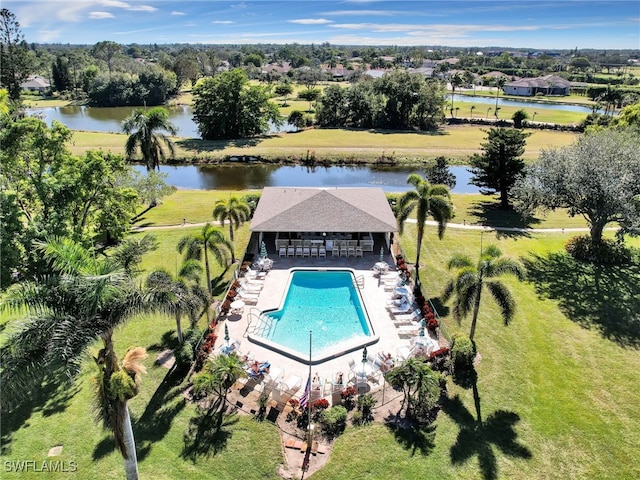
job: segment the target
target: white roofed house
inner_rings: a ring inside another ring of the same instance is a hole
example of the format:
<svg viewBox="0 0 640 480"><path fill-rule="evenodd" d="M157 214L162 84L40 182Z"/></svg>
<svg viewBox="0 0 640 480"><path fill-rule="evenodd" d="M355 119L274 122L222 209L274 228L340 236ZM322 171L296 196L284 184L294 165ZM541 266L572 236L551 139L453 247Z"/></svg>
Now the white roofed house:
<svg viewBox="0 0 640 480"><path fill-rule="evenodd" d="M569 95L573 83L559 76L551 75L532 78L524 78L505 84L503 88L504 93L508 95L525 96L534 96L539 93L543 95L555 95L562 96Z"/></svg>
<svg viewBox="0 0 640 480"><path fill-rule="evenodd" d="M51 85L44 77L37 75L33 75L28 77L26 81L20 84L21 89L25 91L30 91L43 93L50 89Z"/></svg>

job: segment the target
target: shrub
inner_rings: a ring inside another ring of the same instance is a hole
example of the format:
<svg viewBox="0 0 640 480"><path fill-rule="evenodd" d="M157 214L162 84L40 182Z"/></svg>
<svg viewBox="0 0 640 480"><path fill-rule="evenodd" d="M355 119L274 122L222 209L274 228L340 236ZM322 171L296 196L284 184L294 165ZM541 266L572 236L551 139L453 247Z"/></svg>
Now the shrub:
<svg viewBox="0 0 640 480"><path fill-rule="evenodd" d="M354 386L350 386L341 392L341 396L343 404L348 410L352 410L355 405L354 399L357 394L357 390Z"/></svg>
<svg viewBox="0 0 640 480"><path fill-rule="evenodd" d="M473 363L476 353L475 343L466 336L455 336L452 340L452 347L451 351L454 371L469 371L473 369Z"/></svg>
<svg viewBox="0 0 640 480"><path fill-rule="evenodd" d="M358 411L354 411L352 415L352 421L353 425L361 425L363 422L362 412Z"/></svg>
<svg viewBox="0 0 640 480"><path fill-rule="evenodd" d="M368 422L373 419L372 412L373 407L376 405L377 401L371 394L367 393L359 396L357 402L358 407L358 411L362 413L362 422Z"/></svg>
<svg viewBox="0 0 640 480"><path fill-rule="evenodd" d="M320 421L325 432L330 435L336 435L342 433L346 427L347 411L345 407L338 405L326 410L323 410L320 416Z"/></svg>
<svg viewBox="0 0 640 480"><path fill-rule="evenodd" d="M589 235L583 235L574 237L568 240L565 246L566 251L576 260L593 263L615 265L626 264L630 263L632 259L632 252L622 244L611 239L603 238L601 244L594 246Z"/></svg>
<svg viewBox="0 0 640 480"><path fill-rule="evenodd" d="M528 119L528 115L526 111L522 109L515 111L512 117L512 119L514 123L514 127L519 129L524 127L523 126L523 122L527 119Z"/></svg>

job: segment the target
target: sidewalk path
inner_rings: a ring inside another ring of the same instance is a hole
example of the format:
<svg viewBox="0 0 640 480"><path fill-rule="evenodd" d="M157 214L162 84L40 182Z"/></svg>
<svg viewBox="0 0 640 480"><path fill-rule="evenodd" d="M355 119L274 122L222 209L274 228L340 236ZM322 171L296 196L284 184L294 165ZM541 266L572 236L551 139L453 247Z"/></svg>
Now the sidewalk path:
<svg viewBox="0 0 640 480"><path fill-rule="evenodd" d="M556 233L579 232L589 232L589 227L565 228L530 228L508 227L499 227L476 225L471 225L455 223L448 223L447 228L472 230L481 231L497 231L508 232L531 233ZM208 222L194 223L187 223L181 224L157 226L137 227L133 227L134 232L145 231L162 230L204 226ZM430 226L437 226L437 222L429 220L424 223ZM610 231L618 230L617 226L604 229ZM407 223L417 223L416 219L407 219Z"/></svg>

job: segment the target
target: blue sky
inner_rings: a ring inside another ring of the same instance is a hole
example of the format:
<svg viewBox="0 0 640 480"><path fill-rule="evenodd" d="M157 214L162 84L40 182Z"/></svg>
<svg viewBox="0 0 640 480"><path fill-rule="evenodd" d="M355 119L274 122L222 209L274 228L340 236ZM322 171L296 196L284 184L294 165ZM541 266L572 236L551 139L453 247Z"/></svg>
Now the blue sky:
<svg viewBox="0 0 640 480"><path fill-rule="evenodd" d="M596 48L601 49L640 49L640 2L621 0L596 1L562 0L551 1L539 0L503 1L497 0L449 1L385 1L369 0L281 1L247 0L243 1L71 0L2 0L2 6L15 13L28 42L88 44L108 39L122 44L203 43L229 44L256 43L300 43L304 44L328 42L335 45L472 46L482 47L493 46L540 49Z"/></svg>

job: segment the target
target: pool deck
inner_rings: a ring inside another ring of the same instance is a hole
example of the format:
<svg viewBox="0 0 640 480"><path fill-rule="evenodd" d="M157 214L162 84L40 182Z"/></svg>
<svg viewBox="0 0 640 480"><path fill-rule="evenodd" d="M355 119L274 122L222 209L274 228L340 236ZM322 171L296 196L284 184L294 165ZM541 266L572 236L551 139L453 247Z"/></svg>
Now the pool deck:
<svg viewBox="0 0 640 480"><path fill-rule="evenodd" d="M224 325L227 325L231 340L240 341L239 353L249 355L259 361L268 361L273 369L283 369L280 382L294 375L302 379L302 387L294 396L298 397L302 394L309 372L309 365L252 342L246 335L251 310L257 312L279 307L285 293L291 269L301 267L336 268L348 268L354 270L356 277L362 276L364 280L364 288L359 289L374 331L379 337L378 341L368 346L367 351L370 356L375 356L379 353L390 353L394 358L398 357L399 349L407 350L410 346L410 336L401 336L399 328L393 323L392 318L386 307L386 303L391 297L391 293L385 290L372 266L381 259L379 255L369 253L361 257L329 257L324 258L308 257L301 258L271 257L274 261L273 267L267 274L256 304L248 304L244 307L242 315L230 314L219 324L218 339L213 353L217 355L224 344ZM356 369L362 365L362 348L312 366L312 375L317 374L324 381L322 396L331 396L330 382L338 372L342 372L346 381L349 377L349 360L356 361ZM381 379L377 384L370 382L366 385L359 385L367 390L375 389L383 384ZM385 261L393 266L392 256L385 256Z"/></svg>

